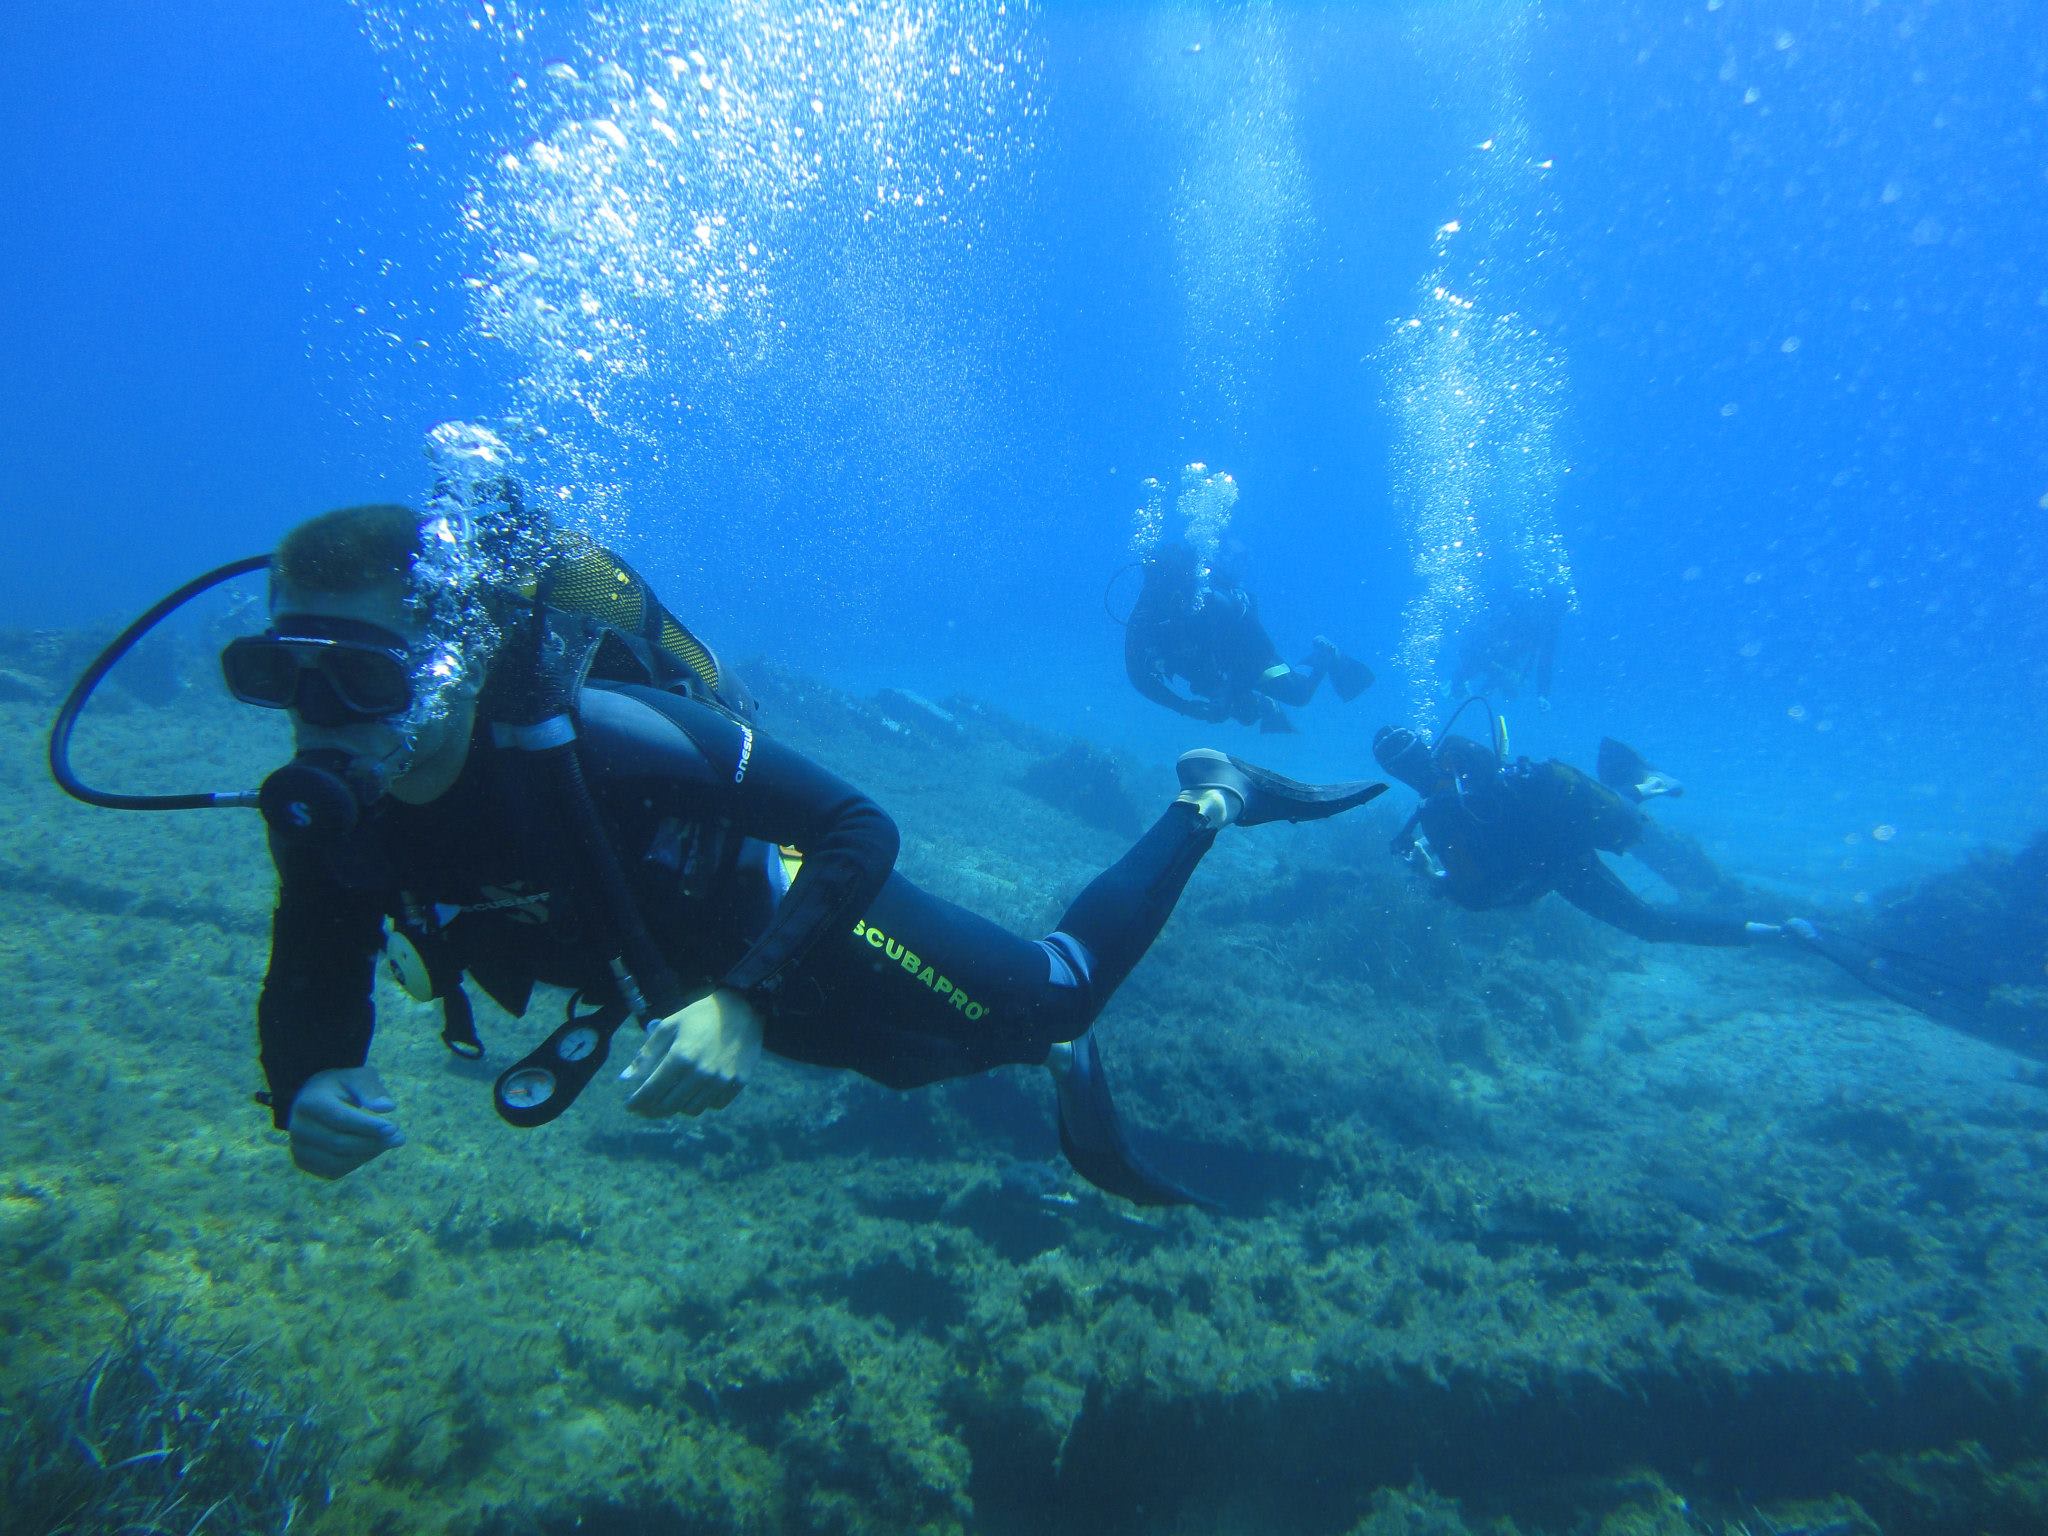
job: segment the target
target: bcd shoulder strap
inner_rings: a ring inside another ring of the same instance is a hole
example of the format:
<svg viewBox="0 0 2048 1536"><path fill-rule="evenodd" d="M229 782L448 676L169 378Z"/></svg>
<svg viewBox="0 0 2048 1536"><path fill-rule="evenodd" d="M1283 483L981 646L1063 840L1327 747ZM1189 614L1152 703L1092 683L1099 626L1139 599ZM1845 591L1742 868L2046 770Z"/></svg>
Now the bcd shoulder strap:
<svg viewBox="0 0 2048 1536"><path fill-rule="evenodd" d="M643 578L618 555L585 536L576 535L549 566L533 595L558 629L577 633L562 635L575 655L575 680L636 683L683 692L743 721L750 721L759 708L752 696L700 638L662 604Z"/></svg>

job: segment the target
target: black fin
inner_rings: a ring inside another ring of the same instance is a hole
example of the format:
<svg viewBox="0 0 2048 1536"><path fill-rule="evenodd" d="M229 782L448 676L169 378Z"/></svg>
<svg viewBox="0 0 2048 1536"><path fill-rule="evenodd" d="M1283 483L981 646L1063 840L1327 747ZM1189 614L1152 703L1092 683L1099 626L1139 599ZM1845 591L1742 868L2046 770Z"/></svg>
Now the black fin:
<svg viewBox="0 0 2048 1536"><path fill-rule="evenodd" d="M1237 798L1241 807L1235 824L1248 827L1277 821L1302 822L1324 819L1368 803L1386 790L1384 782L1350 781L1333 784L1312 784L1296 781L1215 749L1196 749L1182 754L1175 767L1184 790L1215 788Z"/></svg>
<svg viewBox="0 0 2048 1536"><path fill-rule="evenodd" d="M1092 1032L1075 1042L1068 1064L1053 1071L1058 1107L1058 1125L1061 1149L1077 1173L1099 1189L1142 1206L1192 1205L1214 1210L1216 1204L1148 1166L1129 1144L1118 1118Z"/></svg>
<svg viewBox="0 0 2048 1536"><path fill-rule="evenodd" d="M1991 989L1987 980L1930 957L1881 946L1836 930L1814 926L1807 944L1855 979L1886 998L1924 1014L1938 1022L1973 1030L1982 1027Z"/></svg>
<svg viewBox="0 0 2048 1536"><path fill-rule="evenodd" d="M1663 795L1680 796L1684 791L1680 782L1652 766L1634 749L1610 737L1603 737L1599 745L1597 761L1597 777L1602 784L1636 803Z"/></svg>
<svg viewBox="0 0 2048 1536"><path fill-rule="evenodd" d="M1328 678L1331 687L1341 701L1349 703L1374 685L1375 675L1366 664L1340 652L1329 665Z"/></svg>

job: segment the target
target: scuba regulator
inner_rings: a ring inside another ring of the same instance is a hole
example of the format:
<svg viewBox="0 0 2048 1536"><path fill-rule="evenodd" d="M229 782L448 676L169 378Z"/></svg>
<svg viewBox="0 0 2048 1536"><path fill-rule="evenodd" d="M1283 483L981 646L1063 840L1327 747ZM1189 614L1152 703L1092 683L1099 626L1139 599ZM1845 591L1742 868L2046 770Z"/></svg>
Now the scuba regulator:
<svg viewBox="0 0 2048 1536"><path fill-rule="evenodd" d="M72 735L84 708L112 670L151 630L199 596L236 578L270 568L270 554L238 558L189 581L152 606L111 641L75 681L52 724L47 758L53 779L67 794L88 805L123 810L160 811L212 808L257 808L275 834L288 840L307 842L337 840L355 827L363 810L381 794L384 786L379 775L336 748L303 750L267 777L259 789L168 794L129 794L100 790L84 783L70 765Z"/></svg>
<svg viewBox="0 0 2048 1536"><path fill-rule="evenodd" d="M161 795L129 795L93 789L78 778L70 766L70 744L75 725L87 702L119 661L160 622L202 594L237 577L269 568L271 557L267 554L235 560L188 582L151 607L125 629L100 653L75 682L53 722L48 748L49 769L60 788L79 801L104 808L135 810L174 810L208 808L246 808L259 804L259 791L224 791Z"/></svg>

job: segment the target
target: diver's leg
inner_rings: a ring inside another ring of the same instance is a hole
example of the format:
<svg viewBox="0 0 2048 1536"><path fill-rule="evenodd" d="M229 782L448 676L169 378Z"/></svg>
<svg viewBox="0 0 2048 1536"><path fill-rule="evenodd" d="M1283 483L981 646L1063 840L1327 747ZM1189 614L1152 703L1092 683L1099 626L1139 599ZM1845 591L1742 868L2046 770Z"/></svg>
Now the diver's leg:
<svg viewBox="0 0 2048 1536"><path fill-rule="evenodd" d="M1227 719L1246 726L1257 726L1278 713L1278 706L1270 699L1263 696L1255 689L1248 689L1217 697L1215 704L1219 720Z"/></svg>
<svg viewBox="0 0 2048 1536"><path fill-rule="evenodd" d="M1717 947L1738 947L1751 943L1757 935L1745 921L1649 904L1636 895L1594 854L1587 854L1586 863L1558 881L1555 888L1561 896L1592 917L1646 941Z"/></svg>
<svg viewBox="0 0 2048 1536"><path fill-rule="evenodd" d="M1213 844L1218 830L1192 800L1176 800L1123 857L1099 875L1070 905L1048 942L1061 949L1090 997L1085 1029L1157 937L1199 861ZM1080 946L1078 953L1059 942L1064 935Z"/></svg>
<svg viewBox="0 0 2048 1536"><path fill-rule="evenodd" d="M1048 944L1070 939L1080 948L1072 958L1092 996L1091 1021L1157 937L1195 868L1223 826L1321 820L1367 803L1385 790L1385 784L1361 781L1317 786L1291 780L1211 748L1184 753L1176 767L1184 792L1122 858L1094 880L1069 907Z"/></svg>
<svg viewBox="0 0 2048 1536"><path fill-rule="evenodd" d="M1736 895L1738 889L1713 861L1699 841L1644 816L1640 834L1627 850L1676 890L1688 896L1725 899Z"/></svg>
<svg viewBox="0 0 2048 1536"><path fill-rule="evenodd" d="M1183 1186L1149 1167L1123 1136L1089 1026L1159 933L1197 864L1224 825L1320 819L1365 803L1384 790L1384 784L1305 785L1211 750L1184 754L1178 769L1184 792L1127 853L1081 892L1055 931L1040 941L1026 941L893 875L854 930L811 956L768 1020L765 1043L778 1054L823 1065L848 1066L891 1086L908 1087L1012 1063L1043 1063L1051 1069L1059 1103L1061 1144L1077 1171L1099 1187L1142 1204L1203 1203Z"/></svg>
<svg viewBox="0 0 2048 1536"><path fill-rule="evenodd" d="M1144 1205L1207 1204L1196 1192L1154 1168L1128 1144L1103 1072L1096 1032L1088 1028L1161 931L1194 870L1224 825L1320 819L1365 803L1386 788L1381 784L1305 786L1216 751L1185 753L1176 768L1185 790L1123 858L1096 878L1069 907L1058 928L1042 942L1080 994L1075 1033L1051 1047L1047 1060L1058 1096L1060 1143L1072 1166L1097 1187Z"/></svg>
<svg viewBox="0 0 2048 1536"><path fill-rule="evenodd" d="M1116 1113L1095 1041L1085 1033L1108 994L1090 985L1088 950L1066 932L1027 942L894 876L854 931L806 964L798 982L806 990L777 1008L767 1027L766 1045L779 1054L819 1064L849 1067L892 1087L907 1088L1009 1064L1044 1063L1053 1075L1061 1146L1075 1170L1096 1187L1143 1205L1205 1203L1182 1184L1152 1168L1130 1144ZM1132 878L1114 882L1123 890L1171 882L1158 922L1213 835L1197 805L1177 805L1170 839L1150 834L1138 844L1153 869L1139 874L1128 856L1117 868ZM1186 861L1177 877L1165 872L1164 861ZM1081 926L1099 937L1107 931L1084 916ZM1120 963L1127 972L1142 944Z"/></svg>
<svg viewBox="0 0 2048 1536"><path fill-rule="evenodd" d="M1262 672L1254 685L1257 690L1283 705L1297 707L1308 704L1328 673L1328 656L1318 651L1307 659L1292 666L1277 661Z"/></svg>
<svg viewBox="0 0 2048 1536"><path fill-rule="evenodd" d="M1198 863L1236 811L1217 788L1194 788L1175 801L1124 856L1095 879L1068 908L1057 929L1042 942L1061 964L1080 1004L1073 1033L1051 1047L1046 1061L1057 1093L1060 1145L1070 1164L1093 1185L1141 1205L1211 1204L1187 1185L1158 1170L1129 1144L1104 1073L1094 1020L1160 933Z"/></svg>
<svg viewBox="0 0 2048 1536"><path fill-rule="evenodd" d="M1024 939L894 874L853 930L813 952L774 1010L764 1042L775 1053L816 1064L851 1068L893 1087L908 1088L1012 1064L1042 1064L1052 1043L1078 1035L1093 1017L1078 978L1043 944Z"/></svg>
<svg viewBox="0 0 2048 1536"><path fill-rule="evenodd" d="M1037 942L1022 939L895 876L853 936L855 963L901 997L892 1004L904 1028L987 1043L998 1061L1043 1061L1046 1047L1084 1032L1159 935L1197 865L1223 825L1323 819L1371 800L1386 786L1361 782L1328 786L1300 784L1214 751L1185 753L1178 771L1187 788L1135 844L1076 897L1052 934Z"/></svg>
<svg viewBox="0 0 2048 1536"><path fill-rule="evenodd" d="M1342 702L1350 702L1374 684L1374 674L1364 663L1346 655L1329 639L1318 636L1306 659L1291 666L1276 663L1264 670L1255 686L1262 693L1284 705L1300 707L1307 704L1326 680Z"/></svg>
<svg viewBox="0 0 2048 1536"><path fill-rule="evenodd" d="M780 1054L820 1064L848 1066L899 1087L1005 1064L1040 1063L1052 1045L1083 1034L1160 932L1196 866L1234 812L1227 803L1205 807L1193 793L1174 802L1125 855L1096 878L1070 905L1055 932L1042 941L1025 940L894 875L851 933L814 953L801 972L806 989L776 1011L785 1018L770 1026L767 1045ZM937 1042L923 1057L909 1049L908 1036Z"/></svg>

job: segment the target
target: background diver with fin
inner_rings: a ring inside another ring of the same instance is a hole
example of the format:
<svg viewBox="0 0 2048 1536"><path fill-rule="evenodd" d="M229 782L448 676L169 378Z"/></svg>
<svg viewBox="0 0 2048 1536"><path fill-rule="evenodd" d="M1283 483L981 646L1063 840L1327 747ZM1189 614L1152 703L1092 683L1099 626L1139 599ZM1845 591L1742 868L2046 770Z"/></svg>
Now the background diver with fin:
<svg viewBox="0 0 2048 1536"><path fill-rule="evenodd" d="M1181 714L1212 723L1234 720L1272 734L1296 730L1284 708L1306 705L1326 679L1341 701L1350 702L1374 683L1372 670L1319 635L1305 661L1287 665L1258 617L1256 601L1233 571L1220 563L1204 575L1199 555L1188 541L1177 539L1162 544L1143 564L1143 584L1125 625L1125 669L1134 687L1147 698Z"/></svg>
<svg viewBox="0 0 2048 1536"><path fill-rule="evenodd" d="M69 727L100 677L149 625L247 560L189 584L139 620L79 682L52 732L51 765L66 790L101 805L261 804L280 884L258 1017L268 1103L302 1170L337 1178L403 1143L392 1096L370 1064L373 970L380 950L414 997L442 999L450 1049L480 1055L463 982L470 981L517 1015L540 982L573 990L563 1025L496 1082L498 1112L517 1126L552 1120L598 1072L615 1028L638 1017L648 1037L624 1073L632 1113L653 1117L723 1108L741 1091L763 1050L908 1088L1013 1064L1046 1065L1056 1086L1061 1143L1076 1170L1099 1187L1140 1204L1203 1203L1136 1155L1118 1125L1091 1025L1160 931L1193 871L1223 827L1325 818L1372 800L1385 784L1302 785L1209 749L1180 757L1181 793L1121 859L1094 879L1044 939L1020 939L893 873L899 837L888 815L860 791L756 730L750 704L713 657L609 551L554 529L533 583L457 593L464 605L488 605L499 641L490 655L468 657L443 631L451 594L425 574L432 547L485 529L396 505L330 511L291 530L270 561L270 627L227 645L222 671L238 700L290 713L297 754L254 795L124 797L87 789L68 770Z"/></svg>
<svg viewBox="0 0 2048 1536"><path fill-rule="evenodd" d="M1630 889L1600 855L1633 854L1685 896L1727 904L1742 895L1695 842L1656 823L1640 807L1652 799L1683 794L1683 786L1619 741L1602 739L1596 779L1559 760L1509 759L1500 722L1493 718L1490 745L1450 732L1461 713L1482 699L1461 703L1434 746L1407 727L1383 727L1375 736L1373 752L1381 767L1422 797L1391 849L1446 898L1473 911L1529 904L1553 891L1590 916L1643 940L1713 947L1786 944L1819 953L1883 995L1950 1023L1976 1005L1972 982L1920 957L1871 945L1803 917L1770 923L1647 901Z"/></svg>

